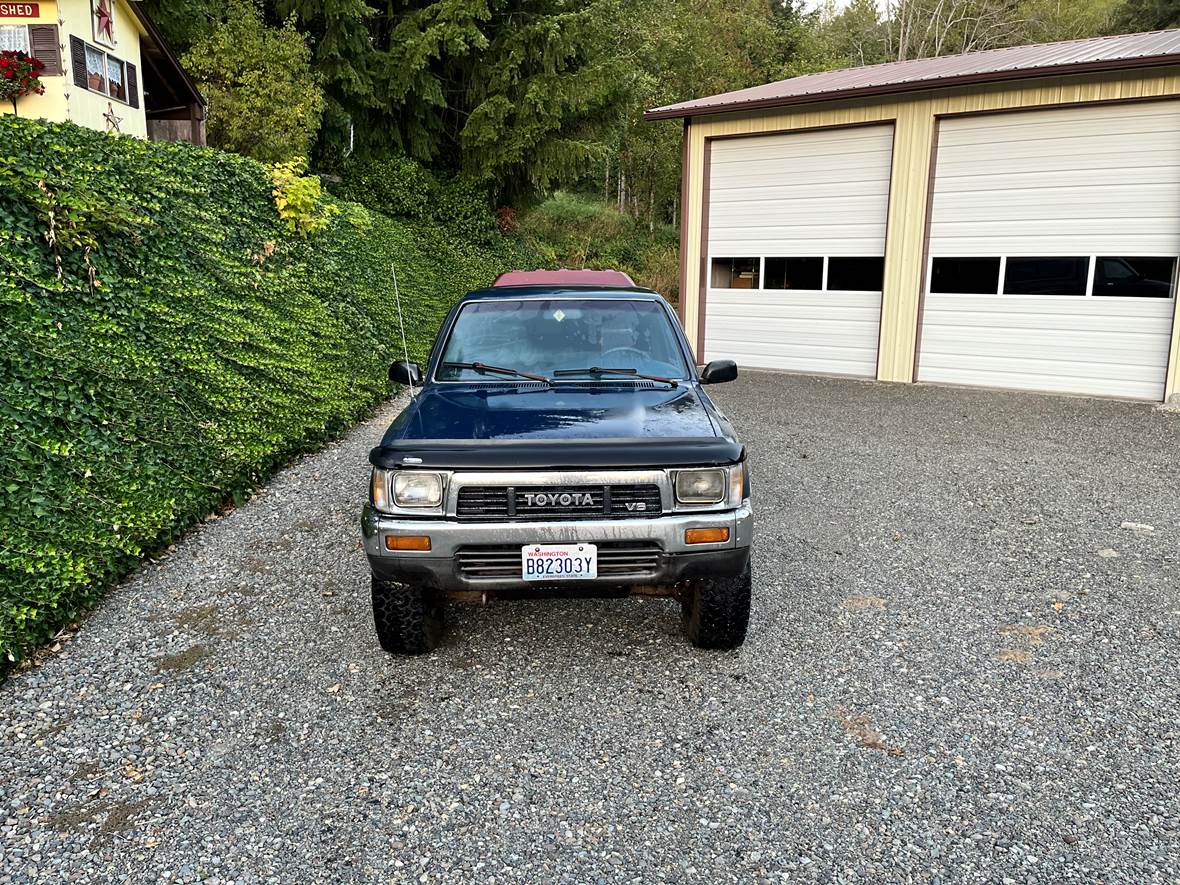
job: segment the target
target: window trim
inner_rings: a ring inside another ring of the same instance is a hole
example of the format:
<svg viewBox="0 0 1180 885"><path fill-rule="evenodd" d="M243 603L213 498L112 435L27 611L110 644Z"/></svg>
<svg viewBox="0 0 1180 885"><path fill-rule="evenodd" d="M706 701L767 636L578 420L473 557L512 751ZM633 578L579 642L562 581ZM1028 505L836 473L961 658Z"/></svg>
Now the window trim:
<svg viewBox="0 0 1180 885"><path fill-rule="evenodd" d="M82 40L86 50L92 50L103 56L103 76L106 87L105 92L85 87L87 91L93 94L101 95L113 101L118 101L122 104L131 107L130 96L130 91L127 74L129 62L114 55L102 47ZM120 67L122 74L122 84L125 97L121 98L110 93L111 82L109 74L109 65L112 60ZM89 68L87 68L86 77L89 78Z"/></svg>
<svg viewBox="0 0 1180 885"><path fill-rule="evenodd" d="M779 253L764 255L732 255L726 254L716 255L709 253L706 259L709 283L705 288L709 291L727 292L734 291L754 292L755 291L792 293L811 292L838 294L883 294L884 272L884 255L859 254L855 255L830 255L804 254L786 255ZM797 259L818 259L822 260L821 281L821 289L784 289L770 288L766 286L765 263L768 258ZM829 265L832 258L839 259L878 259L882 261L882 289L829 289ZM720 287L711 285L713 264L717 260L738 259L755 259L759 274L759 286L750 288L730 287Z"/></svg>
<svg viewBox="0 0 1180 885"><path fill-rule="evenodd" d="M1180 274L1180 255L1151 252L1138 252L1133 255L1118 255L1108 251L1101 253L1062 255L945 255L928 255L926 266L926 281L923 296L967 297L996 295L1008 299L1035 298L1096 298L1104 300L1158 302L1176 299ZM1021 293L1004 293L1004 287L1008 257L1019 258L1086 258L1088 262L1086 292L1070 295ZM1173 263L1172 289L1166 299L1156 296L1107 296L1094 293L1097 259L1101 258L1116 258L1121 257L1171 259ZM947 258L992 258L999 257L1000 265L996 291L992 293L984 292L959 293L933 292L933 260Z"/></svg>

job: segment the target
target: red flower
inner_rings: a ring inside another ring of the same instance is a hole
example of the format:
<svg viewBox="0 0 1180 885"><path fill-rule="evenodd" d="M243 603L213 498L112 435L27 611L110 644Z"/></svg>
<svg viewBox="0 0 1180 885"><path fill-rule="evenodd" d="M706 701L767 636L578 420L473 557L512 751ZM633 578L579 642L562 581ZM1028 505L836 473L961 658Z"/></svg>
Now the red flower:
<svg viewBox="0 0 1180 885"><path fill-rule="evenodd" d="M44 94L44 88L40 81L38 72L45 69L45 64L38 59L23 52L15 51L0 51L0 99L13 102L26 95L33 94Z"/></svg>

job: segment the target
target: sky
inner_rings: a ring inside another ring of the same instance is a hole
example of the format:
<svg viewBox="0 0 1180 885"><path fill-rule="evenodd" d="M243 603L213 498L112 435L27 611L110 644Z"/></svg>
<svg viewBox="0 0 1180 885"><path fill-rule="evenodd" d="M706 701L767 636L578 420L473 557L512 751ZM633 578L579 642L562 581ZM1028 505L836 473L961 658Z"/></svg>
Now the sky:
<svg viewBox="0 0 1180 885"><path fill-rule="evenodd" d="M825 0L805 0L804 7L807 11L812 11L824 5ZM832 4L837 11L848 5L849 0L832 0Z"/></svg>

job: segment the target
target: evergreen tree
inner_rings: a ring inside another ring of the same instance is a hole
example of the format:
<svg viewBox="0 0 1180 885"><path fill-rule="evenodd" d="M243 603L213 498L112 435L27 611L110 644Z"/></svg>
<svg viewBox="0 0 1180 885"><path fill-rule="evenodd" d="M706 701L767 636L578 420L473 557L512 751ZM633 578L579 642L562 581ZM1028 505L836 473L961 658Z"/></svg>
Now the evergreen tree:
<svg viewBox="0 0 1180 885"><path fill-rule="evenodd" d="M225 4L214 0L139 0L140 4L160 30L172 49L179 54L186 52L196 40L208 33L215 22L224 18Z"/></svg>
<svg viewBox="0 0 1180 885"><path fill-rule="evenodd" d="M464 169L475 177L506 183L514 190L548 189L552 183L572 180L603 156L604 148L597 136L603 125L618 118L633 75L625 49L614 45L620 7L617 0L596 0L582 5L559 0L527 3L511 0L496 4L495 26L486 28L487 46L480 53L468 55L460 66L466 110L449 122L457 126Z"/></svg>
<svg viewBox="0 0 1180 885"><path fill-rule="evenodd" d="M1118 32L1134 32L1156 30L1180 26L1180 0L1126 0L1116 19Z"/></svg>
<svg viewBox="0 0 1180 885"><path fill-rule="evenodd" d="M581 169L596 156L597 142L588 136L597 121L616 112L629 73L610 36L618 21L618 0L369 0L277 0L276 11L293 14L315 44L314 65L325 86L329 103L321 147L327 160L352 152L364 156L398 149L418 159L457 169L515 192L548 185Z"/></svg>

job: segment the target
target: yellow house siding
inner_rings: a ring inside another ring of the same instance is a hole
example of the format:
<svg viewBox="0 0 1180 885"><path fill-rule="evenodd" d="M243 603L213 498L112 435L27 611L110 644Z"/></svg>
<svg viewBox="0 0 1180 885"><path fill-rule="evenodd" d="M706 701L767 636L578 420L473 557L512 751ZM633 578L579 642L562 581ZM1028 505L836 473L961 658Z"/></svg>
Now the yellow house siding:
<svg viewBox="0 0 1180 885"><path fill-rule="evenodd" d="M42 76L41 81L45 91L43 95L31 95L18 100L17 113L20 117L40 118L55 121L67 119L67 76L61 76ZM0 20L0 25L59 24L57 2L50 0L47 2L39 2L39 16L27 18L7 18ZM10 102L2 102L0 106L0 113L12 114L13 110ZM59 44L64 39L59 31Z"/></svg>
<svg viewBox="0 0 1180 885"><path fill-rule="evenodd" d="M895 126L878 361L878 379L908 383L913 379L917 342L931 160L938 117L955 114L1039 108L1073 104L1180 96L1180 74L1173 69L1073 76L916 92L905 96L810 104L786 109L694 118L689 130L688 165L683 174L689 177L685 215L687 255L681 289L684 322L690 342L699 340L705 140L721 137L893 121ZM1180 317L1176 318L1164 399L1180 393Z"/></svg>
<svg viewBox="0 0 1180 885"><path fill-rule="evenodd" d="M17 115L26 118L40 118L51 121L62 121L68 119L67 81L65 77L58 76L54 77L43 77L41 81L46 91L41 95L31 95L18 100ZM4 102L0 112L4 114L12 114L13 110L10 102Z"/></svg>
<svg viewBox="0 0 1180 885"><path fill-rule="evenodd" d="M93 37L90 0L49 0L40 3L38 17L24 19L2 19L0 24L57 24L59 28L59 45L64 75L42 78L45 94L25 97L18 102L17 111L21 117L42 118L55 122L70 121L105 132L108 126L104 115L110 106L121 119L120 131L143 138L147 136L146 116L142 94L143 78L140 43L141 33L139 21L124 0L115 0L113 7L116 47L110 51L98 45ZM127 103L75 86L71 69L70 34L103 49L122 61L134 64L139 72L140 108L133 108ZM1 113L13 113L10 104L0 107Z"/></svg>
<svg viewBox="0 0 1180 885"><path fill-rule="evenodd" d="M138 21L123 0L113 2L115 48L107 49L97 44L93 36L90 0L61 0L62 24L63 60L67 68L68 119L81 125L102 131L108 128L104 115L110 106L121 120L120 132L144 138L148 135L142 94L139 108L133 108L127 103L75 86L69 67L71 62L67 35L71 34L121 60L135 65L139 73L139 86L142 93L143 78L140 45L141 34Z"/></svg>

